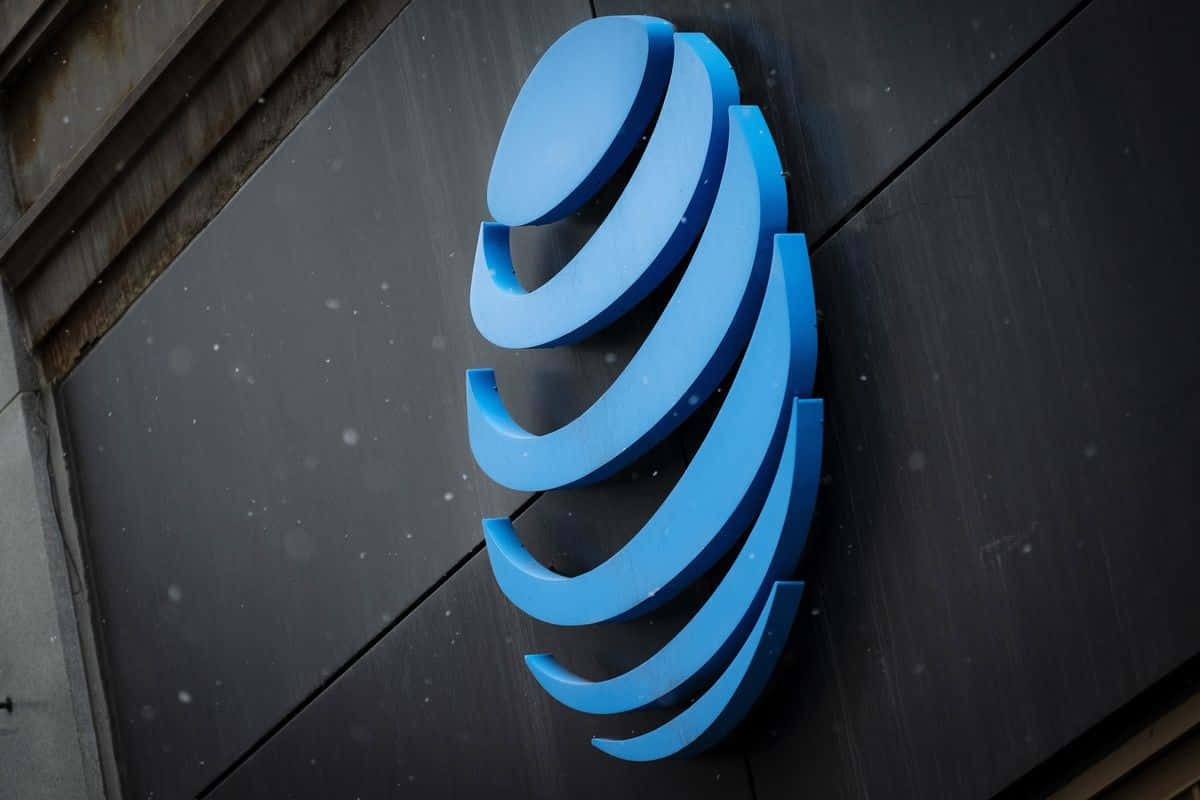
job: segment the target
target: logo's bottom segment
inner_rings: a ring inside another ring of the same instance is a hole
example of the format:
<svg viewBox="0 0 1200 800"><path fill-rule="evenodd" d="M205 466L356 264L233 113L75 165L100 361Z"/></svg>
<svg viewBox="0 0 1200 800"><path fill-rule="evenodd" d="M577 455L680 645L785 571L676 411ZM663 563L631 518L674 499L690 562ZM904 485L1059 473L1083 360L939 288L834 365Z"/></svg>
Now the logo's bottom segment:
<svg viewBox="0 0 1200 800"><path fill-rule="evenodd" d="M720 740L743 719L769 679L786 641L803 593L804 583L797 581L777 581L772 587L766 604L749 636L731 663L711 687L683 712L658 728L636 737L624 740L593 738L593 745L612 756L630 761L650 761L668 757L694 755L707 749Z"/></svg>

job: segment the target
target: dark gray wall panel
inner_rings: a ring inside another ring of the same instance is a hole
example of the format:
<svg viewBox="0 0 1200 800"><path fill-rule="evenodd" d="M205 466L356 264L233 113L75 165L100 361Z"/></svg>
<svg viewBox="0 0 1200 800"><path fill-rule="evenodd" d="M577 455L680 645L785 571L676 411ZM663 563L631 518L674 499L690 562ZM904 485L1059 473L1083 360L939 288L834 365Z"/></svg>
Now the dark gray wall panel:
<svg viewBox="0 0 1200 800"><path fill-rule="evenodd" d="M714 40L730 59L740 79L743 102L760 105L780 147L783 166L790 176L792 229L816 239L884 179L1069 11L1074 0L925 0L921 2L881 2L874 0L595 0L598 13L649 13L672 20L680 30L699 30Z"/></svg>
<svg viewBox="0 0 1200 800"><path fill-rule="evenodd" d="M500 598L479 555L219 786L220 796L448 794L725 796L746 789L732 749L749 746L758 796L982 796L994 792L1199 648L1197 510L1189 495L1200 467L1195 293L1196 122L1187 106L1197 20L1166 4L1148 11L1098 0L830 241L814 258L823 347L819 393L828 398L827 480L802 576L810 580L809 602L769 694L730 748L692 764L626 769L591 752L586 737L644 727L649 719L596 720L556 708L527 676L519 655L552 648L583 674L612 674L654 650L704 597L702 586L650 621L562 633L529 622ZM588 12L587 3L416 2L68 380L64 392L133 793L186 794L207 783L479 541L478 516L511 512L524 497L500 491L474 470L465 442L462 368L494 365L518 420L543 431L572 418L619 372L671 290L667 286L614 328L563 352L501 354L480 343L466 314L469 267L492 150L512 96L543 47ZM922 6L662 0L639 7L714 37L739 68L745 101L764 105L791 175L793 228L817 238L1065 14L1067 2ZM630 535L670 488L714 410L707 406L679 434L606 486L544 495L517 522L532 550L565 572L594 564ZM518 268L530 284L553 273L602 216L613 190L575 219L517 237ZM601 13L640 8L599 0Z"/></svg>
<svg viewBox="0 0 1200 800"><path fill-rule="evenodd" d="M629 735L665 720L663 712L645 712L614 718L589 717L561 707L542 691L520 660L524 653L552 650L589 674L602 674L609 665L594 655L596 645L621 656L643 650L657 638L652 626L632 625L566 631L534 622L508 604L495 585L485 555L481 552L227 779L210 796L222 800L261 797L323 800L330 797L495 798L594 799L629 798L751 798L743 756L728 749L699 758L646 765L619 762L590 747L592 735ZM685 621L685 616L668 609L665 622L668 626Z"/></svg>
<svg viewBox="0 0 1200 800"><path fill-rule="evenodd" d="M1200 340L1194 302L1200 291L1200 246L1194 233L1200 126L1195 110L1177 105L1200 72L1194 45L1200 14L1182 4L1097 0L818 252L814 264L818 305L822 311L822 379L827 411L827 469L830 473L807 567L813 611L793 635L791 649L751 725L751 762L759 799L791 798L801 786L816 797L983 797L999 790L1200 649L1200 511L1194 493L1200 470Z"/></svg>
<svg viewBox="0 0 1200 800"><path fill-rule="evenodd" d="M508 354L487 347L476 335L467 309L470 268L492 150L519 84L548 43L591 12L584 2L417 3L406 11L66 381L62 389L109 660L118 730L130 796L179 796L198 791L480 541L479 517L512 512L524 497L500 490L476 472L465 441L464 368L496 365L519 415L532 427L550 427L601 390L605 374L578 352ZM585 218L523 241L526 264L560 263L591 222Z"/></svg>

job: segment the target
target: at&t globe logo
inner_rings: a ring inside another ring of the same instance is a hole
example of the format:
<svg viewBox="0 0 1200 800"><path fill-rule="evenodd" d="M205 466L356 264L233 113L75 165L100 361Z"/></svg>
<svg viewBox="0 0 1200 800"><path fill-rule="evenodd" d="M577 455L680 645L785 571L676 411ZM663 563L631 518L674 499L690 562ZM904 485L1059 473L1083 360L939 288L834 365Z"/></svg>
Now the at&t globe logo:
<svg viewBox="0 0 1200 800"><path fill-rule="evenodd" d="M715 563L749 530L733 563L706 603L664 648L626 673L596 680L576 675L546 654L525 658L536 679L554 698L579 711L606 715L664 703L695 701L659 728L627 740L593 739L594 746L621 759L647 760L702 751L725 735L748 711L777 661L798 606L804 584L789 580L803 549L819 481L823 402L810 398L816 358L816 319L805 239L786 232L787 197L778 154L760 109L739 104L736 76L720 50L702 34L678 33L662 19L629 16L594 19L569 30L541 57L515 102L499 143L488 185L488 206L495 221L481 224L469 302L481 335L502 347L529 348L570 345L619 318L664 279L696 244L673 295L649 335L611 387L571 423L544 435L530 434L508 415L491 369L469 370L466 383L470 444L479 465L494 481L517 490L541 491L602 481L628 465L674 430L711 394L742 355L724 404L687 469L652 518L613 557L571 578L552 572L525 550L507 517L482 521L492 570L504 594L525 613L557 625L582 625L636 617L664 603ZM521 288L508 249L510 227L553 222L575 211L608 180L655 120L643 154L611 213L572 260L534 292Z"/></svg>

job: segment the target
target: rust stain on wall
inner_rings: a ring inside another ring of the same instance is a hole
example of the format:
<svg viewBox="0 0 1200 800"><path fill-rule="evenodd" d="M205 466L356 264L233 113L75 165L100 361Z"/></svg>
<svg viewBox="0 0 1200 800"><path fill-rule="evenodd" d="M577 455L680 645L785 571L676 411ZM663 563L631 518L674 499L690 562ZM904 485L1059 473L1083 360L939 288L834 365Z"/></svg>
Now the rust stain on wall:
<svg viewBox="0 0 1200 800"><path fill-rule="evenodd" d="M178 34L211 0L174 0L168 3L135 2L131 0L110 0L106 3L87 3L37 55L4 102L4 113L10 127L10 153L17 203L23 209L28 208L81 149L85 148L109 118L141 83Z"/></svg>

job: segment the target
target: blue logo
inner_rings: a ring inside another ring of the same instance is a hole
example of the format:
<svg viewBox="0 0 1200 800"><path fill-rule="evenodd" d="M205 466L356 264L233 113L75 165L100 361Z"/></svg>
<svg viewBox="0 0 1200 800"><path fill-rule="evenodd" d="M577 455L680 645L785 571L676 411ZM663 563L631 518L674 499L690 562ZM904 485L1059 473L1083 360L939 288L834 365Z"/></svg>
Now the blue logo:
<svg viewBox="0 0 1200 800"><path fill-rule="evenodd" d="M518 95L498 145L488 185L488 206L496 221L481 223L469 302L476 325L486 339L507 348L551 347L577 342L617 319L644 298L696 246L671 298L648 336L611 387L570 423L542 436L526 432L507 412L491 369L468 370L466 384L470 445L478 464L494 481L517 490L542 491L599 482L627 466L679 426L717 387L741 356L741 363L710 430L673 490L643 528L607 561L573 578L552 572L526 551L507 517L482 521L493 574L505 595L528 615L557 625L582 625L637 617L668 601L722 557L750 528L730 569L693 619L661 650L625 674L595 680L575 675L548 654L526 656L527 665L548 693L574 710L606 715L694 699L682 712L660 727L630 739L593 739L594 746L621 759L644 761L699 752L718 741L741 720L764 686L780 654L799 604L804 584L789 579L803 550L819 482L823 417L822 400L810 398L816 362L816 319L806 241L800 234L786 234L787 196L779 156L760 109L740 104L736 76L721 51L703 34L675 33L669 22L651 17L615 16L586 21L566 33L541 57ZM654 122L643 153L612 211L577 254L544 285L527 292L515 277L509 246L510 227L553 222L574 212L611 178Z"/></svg>

